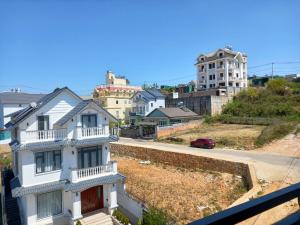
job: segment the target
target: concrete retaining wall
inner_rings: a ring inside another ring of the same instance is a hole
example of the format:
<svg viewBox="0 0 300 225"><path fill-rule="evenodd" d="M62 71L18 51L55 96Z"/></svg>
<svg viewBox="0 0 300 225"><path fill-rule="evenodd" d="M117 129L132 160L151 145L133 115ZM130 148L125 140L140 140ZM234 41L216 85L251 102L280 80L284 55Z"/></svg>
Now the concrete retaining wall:
<svg viewBox="0 0 300 225"><path fill-rule="evenodd" d="M238 162L222 160L200 156L193 155L159 150L154 149L127 145L115 144L111 143L111 152L118 155L124 155L129 156L143 160L149 160L153 162L166 164L168 165L190 169L194 169L197 168L205 170L228 173L242 176L248 187L248 189L252 189L253 187L252 175L250 170L248 164Z"/></svg>

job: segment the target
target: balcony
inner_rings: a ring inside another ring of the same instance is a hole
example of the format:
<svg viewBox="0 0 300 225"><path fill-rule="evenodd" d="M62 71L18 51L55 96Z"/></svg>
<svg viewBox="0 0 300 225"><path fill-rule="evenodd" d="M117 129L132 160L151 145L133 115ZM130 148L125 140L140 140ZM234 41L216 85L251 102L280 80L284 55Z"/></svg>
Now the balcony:
<svg viewBox="0 0 300 225"><path fill-rule="evenodd" d="M99 177L117 173L117 162L113 161L112 161L108 163L108 164L96 166L97 167L92 167L80 169L74 168L75 169L70 169L70 181L73 182L78 182Z"/></svg>
<svg viewBox="0 0 300 225"><path fill-rule="evenodd" d="M63 139L67 138L67 129L52 129L50 130L44 130L26 131L21 131L20 134L20 142L23 143L31 143L38 142L50 141L54 141L65 140Z"/></svg>
<svg viewBox="0 0 300 225"><path fill-rule="evenodd" d="M219 65L218 64L217 69L224 69L225 67L225 65Z"/></svg>
<svg viewBox="0 0 300 225"><path fill-rule="evenodd" d="M100 137L105 137L109 136L109 127L107 126L103 126L105 127L94 127L86 128L78 127L76 130L76 138L79 139L95 138Z"/></svg>

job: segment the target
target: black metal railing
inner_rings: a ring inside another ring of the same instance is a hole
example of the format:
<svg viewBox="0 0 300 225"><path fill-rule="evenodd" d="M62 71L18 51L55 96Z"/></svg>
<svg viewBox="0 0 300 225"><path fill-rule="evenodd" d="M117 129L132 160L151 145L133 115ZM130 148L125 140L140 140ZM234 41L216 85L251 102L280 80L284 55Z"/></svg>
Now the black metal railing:
<svg viewBox="0 0 300 225"><path fill-rule="evenodd" d="M235 224L243 221L251 217L259 214L272 208L289 201L293 199L298 198L298 203L300 206L300 183L298 183L279 190L258 198L251 200L247 202L214 214L199 220L193 222L188 225L200 225ZM276 223L279 225L284 224L300 224L300 211L297 212Z"/></svg>

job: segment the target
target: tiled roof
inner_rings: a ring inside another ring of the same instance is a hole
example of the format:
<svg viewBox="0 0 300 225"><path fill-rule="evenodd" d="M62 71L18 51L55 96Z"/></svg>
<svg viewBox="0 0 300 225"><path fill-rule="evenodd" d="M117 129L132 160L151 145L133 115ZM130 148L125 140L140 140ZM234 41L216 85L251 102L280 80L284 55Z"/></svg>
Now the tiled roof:
<svg viewBox="0 0 300 225"><path fill-rule="evenodd" d="M80 99L81 99L78 95L71 91L68 87L63 87L65 88L57 88L52 92L44 96L37 101L35 105L30 105L23 110L16 114L9 123L5 124L5 125L7 128L15 125L22 121L34 112L36 111L45 105L49 102L59 94L65 90L69 90L69 91Z"/></svg>
<svg viewBox="0 0 300 225"><path fill-rule="evenodd" d="M35 194L39 193L48 192L61 189L67 191L78 191L82 190L87 189L94 186L104 184L110 184L120 182L122 182L127 178L121 174L117 173L118 174L104 176L92 179L90 179L82 181L75 183L71 183L71 182L67 180L63 180L41 184L31 186L27 187L22 187L21 185L18 177L13 178L10 182L13 197L19 197L30 194Z"/></svg>
<svg viewBox="0 0 300 225"><path fill-rule="evenodd" d="M185 107L173 107L169 108L158 108L151 112L147 117L151 117L151 114L155 112L156 110L161 112L162 113L167 117L169 118L188 117L198 117L199 115Z"/></svg>
<svg viewBox="0 0 300 225"><path fill-rule="evenodd" d="M28 187L22 187L21 185L18 177L16 177L12 179L10 183L13 197L19 197L30 194L34 194L39 193L52 191L62 189L64 189L66 182L66 180L56 181L57 182L52 182L36 185Z"/></svg>
<svg viewBox="0 0 300 225"><path fill-rule="evenodd" d="M31 143L21 144L21 146L18 142L12 143L10 143L11 147L13 151L33 150L44 149L55 149L60 148L63 146L72 146L83 147L96 145L105 142L111 142L118 141L118 137L116 136L111 135L107 137L96 137L88 138L81 140L70 139L66 140L52 141L37 142Z"/></svg>
<svg viewBox="0 0 300 225"><path fill-rule="evenodd" d="M35 102L45 96L45 94L34 94L18 92L3 92L1 93L0 94L0 103L13 104L30 104L31 102Z"/></svg>
<svg viewBox="0 0 300 225"><path fill-rule="evenodd" d="M70 120L83 109L89 104L92 103L96 104L99 107L103 110L115 121L117 121L117 119L101 106L99 102L92 99L87 99L89 100L84 100L79 103L69 112L56 122L54 125L57 125L62 126Z"/></svg>
<svg viewBox="0 0 300 225"><path fill-rule="evenodd" d="M140 94L142 98L146 101L148 101L152 100L165 98L165 96L157 89L146 89L148 90L143 90L136 93L136 95L139 95Z"/></svg>
<svg viewBox="0 0 300 225"><path fill-rule="evenodd" d="M121 174L117 174L104 176L92 179L90 179L82 181L75 183L70 183L66 185L65 190L68 191L79 191L90 188L91 187L102 184L111 184L124 181L126 177Z"/></svg>

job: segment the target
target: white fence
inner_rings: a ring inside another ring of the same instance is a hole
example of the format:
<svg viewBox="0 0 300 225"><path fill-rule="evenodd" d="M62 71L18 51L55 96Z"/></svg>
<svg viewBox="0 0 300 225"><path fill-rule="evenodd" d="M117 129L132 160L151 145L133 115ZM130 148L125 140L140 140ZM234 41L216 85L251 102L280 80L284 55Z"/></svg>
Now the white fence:
<svg viewBox="0 0 300 225"><path fill-rule="evenodd" d="M66 138L67 136L67 130L65 129L52 129L50 130L44 130L26 131L21 131L21 142L25 143L26 142L48 141L62 140Z"/></svg>
<svg viewBox="0 0 300 225"><path fill-rule="evenodd" d="M120 210L135 224L137 224L138 219L142 219L144 207L142 203L137 201L126 192L124 188L124 184L120 183L118 183L117 186L117 197L118 205L120 206Z"/></svg>

